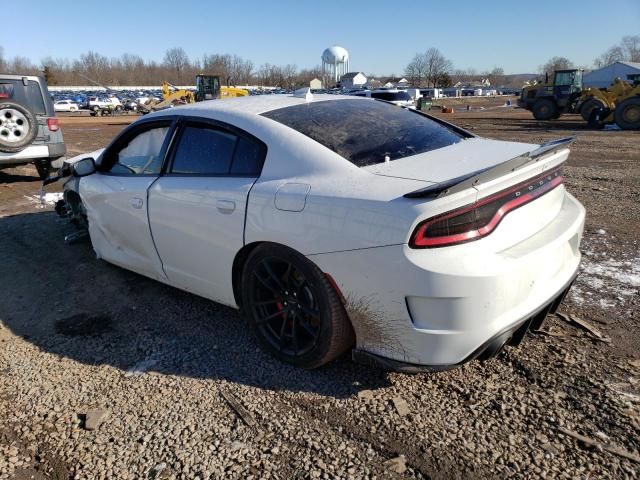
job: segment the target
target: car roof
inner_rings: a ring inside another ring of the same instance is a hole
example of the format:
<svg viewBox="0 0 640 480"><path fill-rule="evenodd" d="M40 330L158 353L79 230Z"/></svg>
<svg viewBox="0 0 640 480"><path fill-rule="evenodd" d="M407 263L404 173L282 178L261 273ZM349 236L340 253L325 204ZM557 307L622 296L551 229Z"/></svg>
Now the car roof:
<svg viewBox="0 0 640 480"><path fill-rule="evenodd" d="M258 115L270 111L286 107L318 102L323 101L353 100L358 97L347 95L321 94L313 94L309 100L303 97L298 97L291 94L273 94L271 95L261 95L231 98L222 100L214 100L202 102L173 110L174 115L180 111L184 111L184 115L193 114L196 110L207 111L216 111L243 114L253 114ZM362 97L360 100L367 100Z"/></svg>

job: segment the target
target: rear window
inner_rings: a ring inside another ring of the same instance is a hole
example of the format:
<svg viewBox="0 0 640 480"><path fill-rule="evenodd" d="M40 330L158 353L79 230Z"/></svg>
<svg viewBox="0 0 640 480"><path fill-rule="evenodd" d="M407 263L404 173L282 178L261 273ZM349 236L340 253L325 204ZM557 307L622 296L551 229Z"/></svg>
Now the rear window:
<svg viewBox="0 0 640 480"><path fill-rule="evenodd" d="M358 167L362 167L395 160L445 147L459 142L465 138L462 134L417 112L374 100L350 99L344 100L314 102L282 108L261 114L307 136L340 155Z"/></svg>
<svg viewBox="0 0 640 480"><path fill-rule="evenodd" d="M46 115L45 103L40 86L36 81L28 80L26 87L21 80L0 80L0 99L10 99L22 105L27 107L34 113L38 115Z"/></svg>

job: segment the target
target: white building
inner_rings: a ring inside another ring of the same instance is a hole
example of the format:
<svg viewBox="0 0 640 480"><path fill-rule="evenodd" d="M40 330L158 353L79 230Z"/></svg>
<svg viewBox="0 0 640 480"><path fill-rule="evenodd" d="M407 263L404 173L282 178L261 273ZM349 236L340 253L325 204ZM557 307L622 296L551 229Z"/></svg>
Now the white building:
<svg viewBox="0 0 640 480"><path fill-rule="evenodd" d="M320 79L316 78L314 78L314 79L310 81L309 86L312 90L317 90L322 89L322 83Z"/></svg>
<svg viewBox="0 0 640 480"><path fill-rule="evenodd" d="M342 88L357 88L364 87L367 83L367 77L361 72L348 72L340 78L340 84Z"/></svg>
<svg viewBox="0 0 640 480"><path fill-rule="evenodd" d="M640 74L640 63L622 61L618 61L602 68L583 74L583 87L603 88L607 88L613 83L616 78L627 80L627 75L632 74Z"/></svg>

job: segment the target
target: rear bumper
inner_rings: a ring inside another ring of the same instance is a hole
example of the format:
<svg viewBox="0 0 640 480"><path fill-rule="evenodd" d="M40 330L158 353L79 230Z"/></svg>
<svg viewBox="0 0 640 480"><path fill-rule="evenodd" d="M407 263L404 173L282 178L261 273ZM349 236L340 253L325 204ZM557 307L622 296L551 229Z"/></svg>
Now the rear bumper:
<svg viewBox="0 0 640 480"><path fill-rule="evenodd" d="M54 144L31 145L16 153L10 153L0 152L0 166L8 166L26 164L30 163L35 160L42 159L50 159L52 160L60 158L65 155L66 151L65 143L52 143Z"/></svg>
<svg viewBox="0 0 640 480"><path fill-rule="evenodd" d="M64 142L60 143L48 144L49 156L49 158L53 160L63 157L66 153L66 147Z"/></svg>
<svg viewBox="0 0 640 480"><path fill-rule="evenodd" d="M558 212L548 224L525 240L509 247L505 246L493 251L484 247L482 242L499 244L499 231L496 238L441 249L417 250L401 245L308 256L324 271L334 278L346 300L346 308L356 332L357 343L355 355L357 359L381 357L397 365L405 364L428 366L427 370L442 370L482 356L490 347L526 333L531 319L540 322L539 312L557 305L578 271L581 256L579 246L584 225L585 211L578 201L567 193ZM506 218L500 228L506 237L520 226L515 215L510 219Z"/></svg>
<svg viewBox="0 0 640 480"><path fill-rule="evenodd" d="M577 276L577 272L562 292L546 304L530 314L530 316L517 322L489 339L463 360L457 364L432 366L415 364L383 357L358 349L353 350L352 357L355 362L403 373L414 373L444 371L452 369L475 359L486 360L495 356L502 350L505 345L512 346L518 346L528 332L538 330L542 325L547 315L555 313L569 291Z"/></svg>

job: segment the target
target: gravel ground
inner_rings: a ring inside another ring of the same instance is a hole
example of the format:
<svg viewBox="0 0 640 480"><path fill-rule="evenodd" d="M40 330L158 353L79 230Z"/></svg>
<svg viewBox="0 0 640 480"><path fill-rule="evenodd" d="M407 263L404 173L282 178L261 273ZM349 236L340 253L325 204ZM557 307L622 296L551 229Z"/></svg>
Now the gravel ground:
<svg viewBox="0 0 640 480"><path fill-rule="evenodd" d="M526 111L500 109L488 102L486 111L454 114L454 121L489 137L536 142L577 132L581 133L566 171L568 188L586 205L589 215L583 245L583 273L561 309L566 317L548 317L543 331L486 363L473 362L455 370L436 374L402 375L359 366L344 358L320 370L304 371L285 366L259 351L245 321L233 310L96 260L89 244L67 246L61 241L71 227L33 199L39 187L30 166L0 172L0 455L0 478L33 479L290 478L640 478L640 338L637 327L640 315L640 255L638 247L640 208L640 135L636 132L588 132L573 116L555 123L531 121ZM65 136L72 154L99 147L121 129L126 121L62 118ZM570 320L589 323L586 330Z"/></svg>

